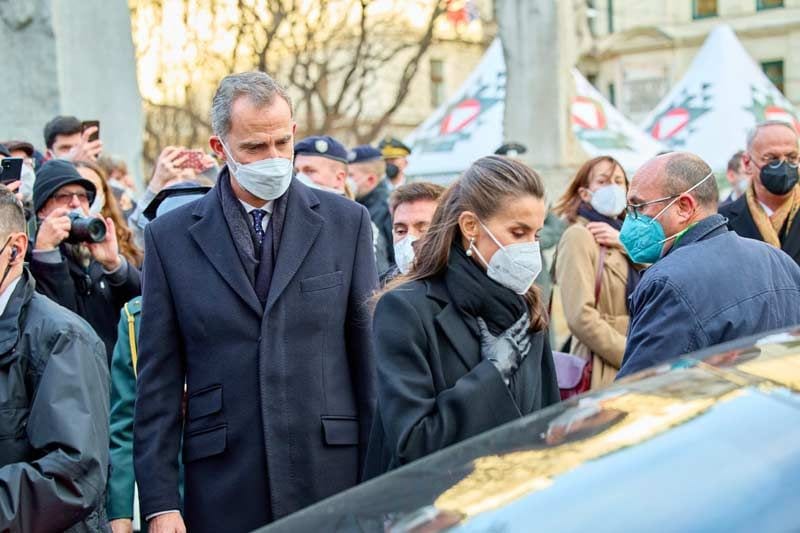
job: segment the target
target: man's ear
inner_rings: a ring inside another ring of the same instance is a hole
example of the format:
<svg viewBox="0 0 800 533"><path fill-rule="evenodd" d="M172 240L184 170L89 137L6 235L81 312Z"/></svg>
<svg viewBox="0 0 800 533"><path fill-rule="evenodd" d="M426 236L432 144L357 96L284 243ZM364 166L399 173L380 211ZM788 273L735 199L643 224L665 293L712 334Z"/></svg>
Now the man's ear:
<svg viewBox="0 0 800 533"><path fill-rule="evenodd" d="M209 138L209 145L212 150L218 157L224 161L228 161L220 139L218 136L214 135Z"/></svg>
<svg viewBox="0 0 800 533"><path fill-rule="evenodd" d="M343 186L345 184L347 177L347 173L345 170L341 169L336 172L334 176L336 181L336 186L339 187Z"/></svg>
<svg viewBox="0 0 800 533"><path fill-rule="evenodd" d="M699 206L699 204L695 198L689 194L685 194L680 197L676 203L678 207L681 218L685 221L690 219L694 214Z"/></svg>
<svg viewBox="0 0 800 533"><path fill-rule="evenodd" d="M741 162L741 167L744 172L749 175L753 176L757 171L756 167L749 153L742 153Z"/></svg>
<svg viewBox="0 0 800 533"><path fill-rule="evenodd" d="M29 241L27 235L24 233L18 233L12 240L10 244L12 248L12 255L15 248L16 250L16 256L13 262L16 264L21 261L24 261L27 251Z"/></svg>

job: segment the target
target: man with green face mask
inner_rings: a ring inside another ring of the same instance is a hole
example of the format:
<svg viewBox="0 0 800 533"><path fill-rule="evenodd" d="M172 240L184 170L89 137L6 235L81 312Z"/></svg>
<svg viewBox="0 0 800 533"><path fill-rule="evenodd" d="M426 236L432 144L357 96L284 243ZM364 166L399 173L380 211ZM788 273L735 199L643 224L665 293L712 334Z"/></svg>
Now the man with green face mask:
<svg viewBox="0 0 800 533"><path fill-rule="evenodd" d="M690 153L674 152L652 159L641 167L632 181L628 193L627 215L619 237L633 261L653 264L643 276L630 301L631 322L626 349L618 378L699 349L743 337L800 323L800 268L788 255L762 242L742 238L727 229L726 219L717 213L718 190L711 169L702 159Z"/></svg>

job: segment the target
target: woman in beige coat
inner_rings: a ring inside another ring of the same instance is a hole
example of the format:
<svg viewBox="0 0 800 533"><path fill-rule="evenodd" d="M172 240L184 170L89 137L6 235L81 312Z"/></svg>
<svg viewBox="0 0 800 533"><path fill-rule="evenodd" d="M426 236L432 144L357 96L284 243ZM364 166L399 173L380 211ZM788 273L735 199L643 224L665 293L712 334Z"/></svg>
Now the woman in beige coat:
<svg viewBox="0 0 800 533"><path fill-rule="evenodd" d="M586 359L593 357L591 389L599 388L612 383L622 362L629 320L627 299L640 276L629 260L619 240L619 232L624 218L628 180L620 164L611 157L604 156L592 159L583 165L553 209L555 213L563 217L569 225L558 244L554 268L555 280L559 287L565 316L572 338L570 352ZM599 273L599 299L595 299Z"/></svg>

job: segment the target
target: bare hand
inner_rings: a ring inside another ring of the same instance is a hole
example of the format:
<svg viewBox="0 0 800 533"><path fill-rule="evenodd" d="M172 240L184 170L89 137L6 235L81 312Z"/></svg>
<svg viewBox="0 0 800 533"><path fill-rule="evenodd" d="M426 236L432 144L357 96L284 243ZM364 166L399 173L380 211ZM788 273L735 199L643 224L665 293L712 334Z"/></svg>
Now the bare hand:
<svg viewBox="0 0 800 533"><path fill-rule="evenodd" d="M155 517L148 521L148 531L151 533L186 533L186 528L179 511L162 514Z"/></svg>
<svg viewBox="0 0 800 533"><path fill-rule="evenodd" d="M6 187L8 190L15 193L15 195L20 202L23 202L23 198L21 193L19 191L21 184L21 180L17 180L7 184Z"/></svg>
<svg viewBox="0 0 800 533"><path fill-rule="evenodd" d="M110 521L109 524L112 530L112 533L133 533L133 523L131 519L116 519Z"/></svg>
<svg viewBox="0 0 800 533"><path fill-rule="evenodd" d="M67 215L71 211L67 208L57 208L50 213L41 223L36 239L34 249L43 251L52 250L58 247L62 242L68 238L71 227L71 221Z"/></svg>
<svg viewBox="0 0 800 533"><path fill-rule="evenodd" d="M590 222L586 227L592 234L598 244L604 246L608 247L623 248L619 238L620 232L608 224L603 222Z"/></svg>
<svg viewBox="0 0 800 533"><path fill-rule="evenodd" d="M120 267L121 261L119 254L119 249L115 229L115 225L111 218L105 218L106 230L106 235L104 241L97 243L88 243L88 247L94 259L103 266L106 271L114 271Z"/></svg>
<svg viewBox="0 0 800 533"><path fill-rule="evenodd" d="M81 135L81 142L71 150L68 157L72 161L95 161L102 151L103 144L101 140L89 141L89 137L100 129L95 126L86 129Z"/></svg>
<svg viewBox="0 0 800 533"><path fill-rule="evenodd" d="M184 148L180 147L168 146L159 155L149 187L154 192L160 192L168 182L181 177L181 172L180 165L188 159L188 155L181 155Z"/></svg>

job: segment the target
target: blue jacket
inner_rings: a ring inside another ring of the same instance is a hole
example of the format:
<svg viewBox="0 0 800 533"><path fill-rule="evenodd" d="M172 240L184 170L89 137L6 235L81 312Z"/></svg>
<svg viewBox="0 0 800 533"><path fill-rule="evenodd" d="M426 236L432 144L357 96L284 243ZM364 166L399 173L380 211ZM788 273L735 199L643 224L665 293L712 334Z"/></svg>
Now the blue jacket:
<svg viewBox="0 0 800 533"><path fill-rule="evenodd" d="M134 463L144 515L180 508L178 454L183 432L184 506L187 529L196 533L249 531L357 484L373 416L375 373L368 302L377 285L370 221L366 208L344 198L308 187L294 179L287 193L285 219L266 305L261 304L237 251L216 189L197 201L160 216L145 228L146 247L134 430ZM180 414L185 381L188 395L185 419Z"/></svg>
<svg viewBox="0 0 800 533"><path fill-rule="evenodd" d="M666 255L646 271L630 302L631 320L623 363L618 378L703 348L742 337L784 327L800 324L800 267L785 253L762 242L741 237L726 228L726 218L716 214L696 223Z"/></svg>

